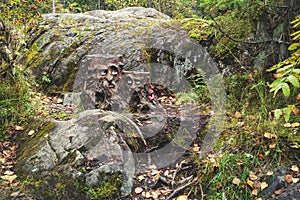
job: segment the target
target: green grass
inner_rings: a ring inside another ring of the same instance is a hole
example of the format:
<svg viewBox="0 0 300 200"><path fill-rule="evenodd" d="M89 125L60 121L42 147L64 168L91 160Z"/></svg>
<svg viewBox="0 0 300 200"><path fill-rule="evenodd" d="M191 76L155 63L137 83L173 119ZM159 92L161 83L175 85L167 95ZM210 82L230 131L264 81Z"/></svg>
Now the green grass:
<svg viewBox="0 0 300 200"><path fill-rule="evenodd" d="M276 168L299 162L299 155L299 132L297 128L285 127L286 123L283 118L275 119L273 110L288 104L291 100L279 95L275 98L269 91L268 83L269 79L263 72L256 72L252 74L246 73L233 75L224 79L228 97L228 101L225 126L214 150L210 155L205 158L194 157L194 161L198 167L199 185L205 189L205 199L254 199L260 196L260 189L257 196L250 193L254 190L247 183L249 180L249 173L252 172L257 176L259 181L264 181L267 171L272 171ZM291 116L291 123L298 121L297 116ZM232 182L234 178L240 179L240 184L235 184Z"/></svg>

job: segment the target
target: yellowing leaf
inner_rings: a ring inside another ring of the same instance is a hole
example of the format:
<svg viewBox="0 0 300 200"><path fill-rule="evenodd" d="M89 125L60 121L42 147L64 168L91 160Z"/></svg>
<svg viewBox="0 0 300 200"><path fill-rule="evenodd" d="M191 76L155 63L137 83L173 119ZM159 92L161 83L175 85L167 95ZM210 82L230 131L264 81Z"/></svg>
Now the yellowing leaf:
<svg viewBox="0 0 300 200"><path fill-rule="evenodd" d="M260 185L261 190L263 190L268 187L268 184L265 182L261 182L261 187Z"/></svg>
<svg viewBox="0 0 300 200"><path fill-rule="evenodd" d="M10 183L12 183L17 177L17 175L11 175L13 176L9 175L3 175L5 176L1 176L1 179L8 181Z"/></svg>
<svg viewBox="0 0 300 200"><path fill-rule="evenodd" d="M146 178L142 175L141 175L137 177L138 181L141 181L145 179Z"/></svg>
<svg viewBox="0 0 300 200"><path fill-rule="evenodd" d="M241 181L239 180L241 179L239 179L235 177L234 177L232 181L233 184L238 185L239 185Z"/></svg>
<svg viewBox="0 0 300 200"><path fill-rule="evenodd" d="M294 122L296 123L292 123L291 126L292 128L299 127L300 125L300 123L298 122Z"/></svg>
<svg viewBox="0 0 300 200"><path fill-rule="evenodd" d="M248 180L247 183L247 185L251 187L252 188L254 188L254 185L252 181Z"/></svg>

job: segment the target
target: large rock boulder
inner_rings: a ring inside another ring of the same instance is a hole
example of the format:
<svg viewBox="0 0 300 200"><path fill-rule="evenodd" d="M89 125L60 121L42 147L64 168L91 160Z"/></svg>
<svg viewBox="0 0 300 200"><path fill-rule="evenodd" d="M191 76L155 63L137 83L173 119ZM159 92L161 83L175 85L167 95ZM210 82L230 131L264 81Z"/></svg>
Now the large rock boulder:
<svg viewBox="0 0 300 200"><path fill-rule="evenodd" d="M61 198L74 199L78 195L83 199L89 199L95 194L85 190L85 188L104 190L108 190L102 194L97 198L115 198L120 195L127 195L131 192L133 177L135 173L135 163L129 145L133 148L139 148L140 145L145 145L142 135L136 136L136 134L141 134L139 128L128 118L120 114L98 110L95 109L82 112L76 117L68 121L59 121L50 123L41 130L22 147L23 151L19 157L18 166L19 173L34 179L33 183L40 182L39 187L33 184L35 196L39 199L46 199ZM79 189L76 192L75 188Z"/></svg>

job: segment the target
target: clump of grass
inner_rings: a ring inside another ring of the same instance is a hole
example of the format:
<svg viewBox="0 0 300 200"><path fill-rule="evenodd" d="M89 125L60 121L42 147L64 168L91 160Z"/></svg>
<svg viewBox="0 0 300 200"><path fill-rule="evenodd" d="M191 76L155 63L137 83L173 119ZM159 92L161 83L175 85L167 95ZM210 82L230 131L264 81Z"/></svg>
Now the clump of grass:
<svg viewBox="0 0 300 200"><path fill-rule="evenodd" d="M299 134L296 127L287 126L284 119L275 120L272 110L285 104L290 100L279 96L275 99L269 91L267 75L262 72L253 72L252 74L248 73L236 74L226 78L225 83L228 96L228 101L225 125L214 151L205 158L201 159L196 157L195 162L198 167L200 180L198 185L206 189L204 193L207 199L254 199L260 196L260 189L257 196L252 194L253 189L247 183L249 180L249 173L253 172L258 176L258 180L263 180L263 175L268 171L272 171L276 168L294 163L299 160L298 154L300 149L299 141ZM232 183L234 178L238 179L241 183L237 184Z"/></svg>
<svg viewBox="0 0 300 200"><path fill-rule="evenodd" d="M0 76L0 135L0 140L4 136L8 127L16 125L22 125L27 123L27 121L34 112L34 108L31 102L30 87L29 83L25 76L20 72L18 71L13 75Z"/></svg>

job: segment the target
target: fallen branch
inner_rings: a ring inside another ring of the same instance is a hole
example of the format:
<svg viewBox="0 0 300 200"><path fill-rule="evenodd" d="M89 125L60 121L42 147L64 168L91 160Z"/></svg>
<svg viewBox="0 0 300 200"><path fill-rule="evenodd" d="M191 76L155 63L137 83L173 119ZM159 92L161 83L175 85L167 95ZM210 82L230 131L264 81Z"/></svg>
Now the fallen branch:
<svg viewBox="0 0 300 200"><path fill-rule="evenodd" d="M166 198L166 200L170 200L172 198L179 192L187 187L188 187L193 184L194 184L194 182L190 182L180 187L175 190L174 190L172 194Z"/></svg>

